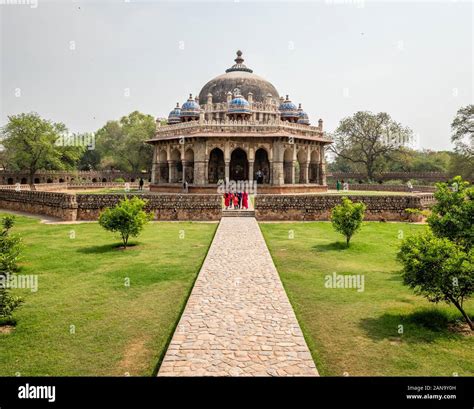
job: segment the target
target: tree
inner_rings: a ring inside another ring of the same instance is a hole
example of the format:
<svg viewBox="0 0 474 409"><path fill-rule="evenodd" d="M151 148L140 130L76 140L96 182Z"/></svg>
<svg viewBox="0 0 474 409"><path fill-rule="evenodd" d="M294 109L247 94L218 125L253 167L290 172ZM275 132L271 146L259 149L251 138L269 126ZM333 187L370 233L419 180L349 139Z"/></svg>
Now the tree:
<svg viewBox="0 0 474 409"><path fill-rule="evenodd" d="M425 297L432 302L444 301L453 304L461 313L473 331L474 327L471 319L463 308L463 303L474 291L474 253L472 249L468 252L464 251L462 247L446 238L437 237L429 231L421 234L409 237L403 241L398 256L403 265L402 275L404 284L415 290L416 293Z"/></svg>
<svg viewBox="0 0 474 409"><path fill-rule="evenodd" d="M473 331L473 323L463 308L463 302L474 293L474 252L473 248L474 240L474 189L458 175L449 183L439 183L435 193L436 203L431 210L431 214L427 219L429 227L428 232L406 238L402 243L398 256L403 265L402 274L405 284L414 289L417 293L425 296L429 301L436 302L443 300L448 303L452 303L462 314Z"/></svg>
<svg viewBox="0 0 474 409"><path fill-rule="evenodd" d="M458 175L449 183L438 183L435 195L436 202L432 209L431 215L428 217L427 221L431 229L436 236L442 238L446 238L458 244L466 249L472 248L474 243L474 187L471 186Z"/></svg>
<svg viewBox="0 0 474 409"><path fill-rule="evenodd" d="M148 213L143 210L147 202L147 201L135 196L130 199L126 197L119 202L114 208L107 208L99 215L99 224L105 229L112 232L119 232L123 243L123 247L126 248L128 244L129 237L137 237L140 233L147 222L153 218L153 213Z"/></svg>
<svg viewBox="0 0 474 409"><path fill-rule="evenodd" d="M359 111L351 117L343 118L335 132L334 141L330 148L337 156L356 164L360 164L364 166L368 179L373 180L375 172L380 165L380 160L410 141L412 136L412 131L391 119L390 115L383 113L373 114L370 112Z"/></svg>
<svg viewBox="0 0 474 409"><path fill-rule="evenodd" d="M29 175L30 184L33 184L35 171L43 169L56 170L74 169L77 162L82 154L83 148L75 146L62 146L58 143L64 136L67 130L64 124L60 123L54 123L48 120L42 119L37 113L23 113L18 115L9 116L7 125L2 130L2 143L5 149L8 160L8 167L17 171L27 171Z"/></svg>
<svg viewBox="0 0 474 409"><path fill-rule="evenodd" d="M333 226L336 231L344 235L346 239L346 244L348 248L351 237L360 229L363 220L366 207L363 203L354 203L346 197L342 197L342 204L336 206L332 209L331 216L331 221Z"/></svg>
<svg viewBox="0 0 474 409"><path fill-rule="evenodd" d="M144 142L152 138L155 132L155 119L150 115L146 115L135 111L127 116L122 117L119 121L110 121L103 127L96 132L96 140L97 148L102 157L102 162L111 164L115 168L126 171L137 173L144 169L149 170L152 162L152 146Z"/></svg>
<svg viewBox="0 0 474 409"><path fill-rule="evenodd" d="M457 166L453 163L453 171L462 176L470 179L474 178L474 105L471 104L458 110L456 116L451 124L452 132L451 140L455 145L455 151L458 155L457 161L462 162L462 166Z"/></svg>
<svg viewBox="0 0 474 409"><path fill-rule="evenodd" d="M14 225L14 218L11 216L6 216L1 220L0 241L0 320L3 322L8 321L11 317L14 310L23 302L21 298L9 295L7 283L12 274L14 274L18 269L17 263L19 259L21 251L21 238L18 236L10 234L10 230Z"/></svg>

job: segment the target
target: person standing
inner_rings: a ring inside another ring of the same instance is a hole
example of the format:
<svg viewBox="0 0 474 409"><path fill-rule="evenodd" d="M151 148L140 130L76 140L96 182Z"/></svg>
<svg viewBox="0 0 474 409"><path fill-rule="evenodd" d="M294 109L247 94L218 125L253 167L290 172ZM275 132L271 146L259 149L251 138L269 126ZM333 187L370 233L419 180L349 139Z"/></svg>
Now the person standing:
<svg viewBox="0 0 474 409"><path fill-rule="evenodd" d="M234 209L238 209L239 203L239 198L237 193L235 193L233 194L234 198L233 196L234 205Z"/></svg>
<svg viewBox="0 0 474 409"><path fill-rule="evenodd" d="M143 178L140 178L139 183L139 190L143 190L144 182Z"/></svg>
<svg viewBox="0 0 474 409"><path fill-rule="evenodd" d="M243 194L242 202L243 206L243 208L248 209L248 192L244 191Z"/></svg>
<svg viewBox="0 0 474 409"><path fill-rule="evenodd" d="M224 199L225 209L227 210L229 206L230 202L230 193L226 192L224 195Z"/></svg>
<svg viewBox="0 0 474 409"><path fill-rule="evenodd" d="M337 180L336 183L336 189L339 193L341 186L341 184L339 180Z"/></svg>

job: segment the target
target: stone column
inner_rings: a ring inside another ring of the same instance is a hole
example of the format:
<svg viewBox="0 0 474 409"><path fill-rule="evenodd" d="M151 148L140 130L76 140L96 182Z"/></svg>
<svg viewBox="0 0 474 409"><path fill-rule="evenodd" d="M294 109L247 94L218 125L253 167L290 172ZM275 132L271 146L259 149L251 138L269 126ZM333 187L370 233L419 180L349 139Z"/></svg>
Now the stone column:
<svg viewBox="0 0 474 409"><path fill-rule="evenodd" d="M230 175L230 161L225 161L225 178L226 182L229 181Z"/></svg>
<svg viewBox="0 0 474 409"><path fill-rule="evenodd" d="M175 182L174 181L174 168L176 168L172 165L174 165L174 161L170 160L168 162L168 174L169 178L168 182L171 183Z"/></svg>
<svg viewBox="0 0 474 409"><path fill-rule="evenodd" d="M249 159L249 180L253 181L255 179L254 176L254 161L252 160L250 161Z"/></svg>
<svg viewBox="0 0 474 409"><path fill-rule="evenodd" d="M310 163L306 162L301 165L303 168L302 174L303 178L301 182L300 180L300 183L304 183L305 184L309 183L309 164Z"/></svg>
<svg viewBox="0 0 474 409"><path fill-rule="evenodd" d="M291 176L291 181L290 179L291 184L295 184L295 169L296 171L295 166L297 161L295 160L292 161Z"/></svg>
<svg viewBox="0 0 474 409"><path fill-rule="evenodd" d="M183 181L183 184L186 179L186 162L183 158L181 161L182 167L182 183Z"/></svg>
<svg viewBox="0 0 474 409"><path fill-rule="evenodd" d="M320 150L320 164L319 168L320 168L319 172L320 182L321 185L326 185L326 180L325 161L325 150L323 145L321 145Z"/></svg>
<svg viewBox="0 0 474 409"><path fill-rule="evenodd" d="M280 186L284 184L284 162L282 161L273 161L273 185L275 185Z"/></svg>

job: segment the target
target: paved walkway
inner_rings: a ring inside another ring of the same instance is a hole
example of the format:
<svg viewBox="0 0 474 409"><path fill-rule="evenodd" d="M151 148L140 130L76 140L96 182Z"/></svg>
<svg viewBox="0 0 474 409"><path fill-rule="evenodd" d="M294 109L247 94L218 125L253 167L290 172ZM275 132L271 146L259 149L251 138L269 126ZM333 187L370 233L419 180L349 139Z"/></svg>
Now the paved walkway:
<svg viewBox="0 0 474 409"><path fill-rule="evenodd" d="M304 338L255 218L245 217L222 218L222 219L185 309L157 376L314 376L318 374Z"/></svg>

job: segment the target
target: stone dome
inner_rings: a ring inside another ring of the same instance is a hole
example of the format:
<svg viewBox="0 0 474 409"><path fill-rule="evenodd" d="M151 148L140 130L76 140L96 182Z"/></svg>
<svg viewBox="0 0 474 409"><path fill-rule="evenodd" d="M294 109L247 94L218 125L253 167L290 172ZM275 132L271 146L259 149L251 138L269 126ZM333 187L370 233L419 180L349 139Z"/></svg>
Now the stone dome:
<svg viewBox="0 0 474 409"><path fill-rule="evenodd" d="M207 94L212 93L212 103L227 103L227 92L234 92L235 89L239 89L240 93L246 98L250 91L253 95L254 101L263 102L266 100L267 94L271 94L274 101L279 101L279 94L275 87L269 82L263 78L257 75L243 63L242 52L239 50L233 66L226 70L226 72L209 81L202 89L199 94L199 104L207 104Z"/></svg>
<svg viewBox="0 0 474 409"><path fill-rule="evenodd" d="M310 123L308 115L303 109L300 102L298 112L299 117L297 121L297 123L305 125L310 125Z"/></svg>
<svg viewBox="0 0 474 409"><path fill-rule="evenodd" d="M286 118L291 119L296 118L294 119L299 119L299 115L298 110L295 104L290 100L288 95L286 95L286 99L280 104L279 109L280 110L282 119Z"/></svg>
<svg viewBox="0 0 474 409"><path fill-rule="evenodd" d="M180 117L199 117L200 111L200 107L198 103L194 100L191 94L190 95L187 101L183 104L181 108Z"/></svg>
<svg viewBox="0 0 474 409"><path fill-rule="evenodd" d="M241 95L238 92L229 104L228 114L229 113L235 114L242 113L251 113L250 106L249 102Z"/></svg>
<svg viewBox="0 0 474 409"><path fill-rule="evenodd" d="M168 119L168 121L167 119L168 124L173 124L181 122L180 113L181 115L181 110L178 102L176 106L169 114Z"/></svg>

